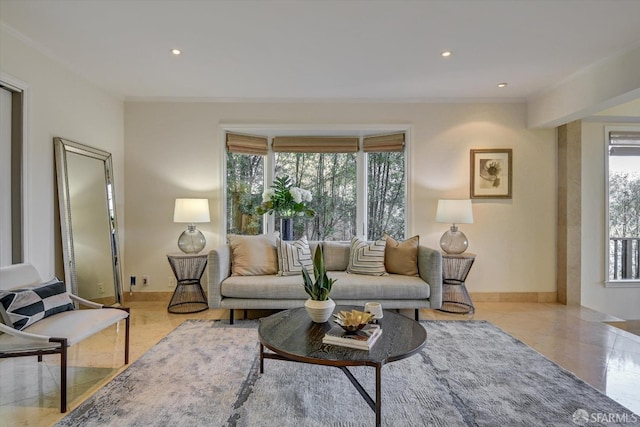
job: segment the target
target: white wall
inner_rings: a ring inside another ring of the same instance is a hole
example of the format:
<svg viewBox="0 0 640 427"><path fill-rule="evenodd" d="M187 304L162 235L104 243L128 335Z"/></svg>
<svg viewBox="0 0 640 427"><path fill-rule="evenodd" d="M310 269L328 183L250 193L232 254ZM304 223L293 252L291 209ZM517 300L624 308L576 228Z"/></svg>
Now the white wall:
<svg viewBox="0 0 640 427"><path fill-rule="evenodd" d="M605 126L619 126L619 124L591 123L583 122L582 127L582 283L581 305L626 319L640 319L640 288L605 288L603 284L606 276L605 265L605 248L607 248L605 222L605 155L606 151Z"/></svg>
<svg viewBox="0 0 640 427"><path fill-rule="evenodd" d="M24 192L28 215L26 219L26 260L34 264L43 277L52 277L55 272L55 261L60 258L61 249L55 242L55 219L58 214L58 205L54 204L55 178L53 147L53 138L57 136L99 148L112 153L116 188L117 203L121 222L125 212L122 208L124 200L124 112L123 101L106 93L72 72L62 64L48 57L2 28L0 36L0 72L28 84L27 102L28 108L27 113L26 158L27 178Z"/></svg>
<svg viewBox="0 0 640 427"><path fill-rule="evenodd" d="M212 223L197 226L205 233L208 249L222 242L220 204L224 191L221 180L221 167L224 160L220 124L410 124L412 128L409 187L411 195L411 233L420 235L422 243L435 248L447 225L435 223L435 212L438 198L469 198L469 149L474 148L513 148L513 200L474 201L475 224L460 226L470 240L469 250L479 255L467 281L471 292L555 292L555 221L556 207L555 134L553 129L526 130L526 107L522 104L276 103L197 103L127 102L125 106L126 234L125 284L130 275L151 275L151 285L141 290L168 291L168 279L172 276L165 253L178 251L176 242L185 225L172 223L173 200L178 197L205 197L211 199Z"/></svg>

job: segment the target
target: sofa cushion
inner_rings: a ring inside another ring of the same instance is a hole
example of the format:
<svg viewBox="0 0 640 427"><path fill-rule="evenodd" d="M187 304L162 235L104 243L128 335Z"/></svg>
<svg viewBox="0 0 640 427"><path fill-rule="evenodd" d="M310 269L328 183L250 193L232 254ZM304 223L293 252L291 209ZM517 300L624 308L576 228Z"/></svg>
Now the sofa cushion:
<svg viewBox="0 0 640 427"><path fill-rule="evenodd" d="M366 276L350 274L343 272L329 272L328 276L337 280L332 289L330 297L335 300L412 300L430 298L430 286L417 276L405 276L392 274L384 276ZM221 287L221 295L226 298L301 300L305 300L309 297L304 290L301 277L268 275L269 276L232 276L223 281Z"/></svg>
<svg viewBox="0 0 640 427"><path fill-rule="evenodd" d="M311 251L306 236L302 236L299 240L291 242L278 239L277 244L277 252L279 269L278 274L281 276L287 276L292 275L301 276L303 268L313 275L313 264Z"/></svg>
<svg viewBox="0 0 640 427"><path fill-rule="evenodd" d="M69 311L48 317L26 328L24 332L51 337L64 337L68 339L67 345L71 346L85 339L102 330L107 326L118 322L125 319L128 315L127 311L116 308L102 308L100 309L85 309ZM23 349L31 343L23 338L5 334L0 337L0 346L3 348L18 348ZM35 342L40 348L42 347L42 343Z"/></svg>
<svg viewBox="0 0 640 427"><path fill-rule="evenodd" d="M355 237L351 241L349 260L347 271L348 273L357 274L378 276L387 274L384 264L386 241L382 239L370 243Z"/></svg>
<svg viewBox="0 0 640 427"><path fill-rule="evenodd" d="M323 241L322 245L325 267L329 271L346 271L349 263L350 246L350 242L346 241Z"/></svg>
<svg viewBox="0 0 640 427"><path fill-rule="evenodd" d="M390 236L385 234L384 239L386 240L385 257L385 268L388 273L398 274L412 276L418 275L417 261L418 257L419 236L415 236L402 242L398 242Z"/></svg>
<svg viewBox="0 0 640 427"><path fill-rule="evenodd" d="M237 276L251 276L258 275L277 274L278 270L278 260L276 247L276 243L279 233L269 233L269 234L253 236L237 235L228 235L228 240L231 250L231 267L232 275Z"/></svg>
<svg viewBox="0 0 640 427"><path fill-rule="evenodd" d="M28 287L6 291L0 291L0 303L2 312L1 314L6 324L14 327L15 329L22 330L44 318L66 311L74 310L73 304L67 293L64 283L56 279L48 282Z"/></svg>

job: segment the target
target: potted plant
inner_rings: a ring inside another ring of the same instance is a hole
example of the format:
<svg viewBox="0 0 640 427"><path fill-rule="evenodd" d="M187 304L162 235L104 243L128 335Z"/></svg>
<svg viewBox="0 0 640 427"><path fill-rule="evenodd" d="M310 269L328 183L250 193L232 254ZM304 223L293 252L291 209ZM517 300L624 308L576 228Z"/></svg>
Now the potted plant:
<svg viewBox="0 0 640 427"><path fill-rule="evenodd" d="M285 175L274 179L273 183L262 195L262 202L256 209L256 213L260 215L267 214L275 214L281 217L281 236L283 240L293 240L293 225L292 220L294 216L303 216L312 217L316 213L306 205L312 201L312 195L310 191L297 187L293 187L293 182L290 177Z"/></svg>
<svg viewBox="0 0 640 427"><path fill-rule="evenodd" d="M332 287L336 280L332 279L327 276L323 257L322 249L319 244L314 255L313 265L314 267L314 278L313 280L305 268L301 269L304 281L304 289L310 298L305 303L305 307L313 322L318 323L323 323L328 321L335 307L335 302L329 297Z"/></svg>

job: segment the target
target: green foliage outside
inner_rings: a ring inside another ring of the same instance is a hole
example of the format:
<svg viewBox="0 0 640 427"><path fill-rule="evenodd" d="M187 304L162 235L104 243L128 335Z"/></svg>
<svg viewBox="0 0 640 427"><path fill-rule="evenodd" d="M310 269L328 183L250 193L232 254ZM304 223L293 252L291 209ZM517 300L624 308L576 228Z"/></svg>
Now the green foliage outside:
<svg viewBox="0 0 640 427"><path fill-rule="evenodd" d="M609 213L610 237L640 237L640 173L618 173L614 172L610 174L609 185Z"/></svg>
<svg viewBox="0 0 640 427"><path fill-rule="evenodd" d="M279 226L279 216L294 216L294 235L295 239L305 234L309 240L349 240L358 233L356 229L357 181L357 155L353 153L275 153L275 177L289 177L288 182L275 182L268 202L263 202L264 181L264 156L229 153L227 157L227 232L237 234L259 234L263 231L262 214L274 211L276 230ZM405 165L403 152L388 153L368 153L366 214L368 219L367 239L379 239L385 232L399 240L405 237ZM273 197L280 186L282 191L282 203L288 203L284 198L291 195L285 188L297 187L311 192L311 200L306 200L302 209L287 213ZM304 216L295 216L298 212L304 212ZM316 215L310 216L312 210Z"/></svg>
<svg viewBox="0 0 640 427"><path fill-rule="evenodd" d="M255 235L263 232L263 216L256 213L256 208L261 204L264 187L264 156L227 153L227 189L226 193L227 203L227 233L232 234Z"/></svg>
<svg viewBox="0 0 640 427"><path fill-rule="evenodd" d="M640 238L640 173L633 173L611 172L609 178L609 275L609 279L627 279L638 276L639 266L635 255L640 249L640 244L629 239ZM624 257L623 245L627 245L629 253ZM625 273L622 265L631 262ZM625 240L616 241L616 238L624 238Z"/></svg>

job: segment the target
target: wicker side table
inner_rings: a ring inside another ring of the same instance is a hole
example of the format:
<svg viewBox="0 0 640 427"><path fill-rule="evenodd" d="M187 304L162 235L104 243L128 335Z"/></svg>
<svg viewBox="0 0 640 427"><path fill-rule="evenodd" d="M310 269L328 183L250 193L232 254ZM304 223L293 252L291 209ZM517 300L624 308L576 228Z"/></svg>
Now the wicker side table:
<svg viewBox="0 0 640 427"><path fill-rule="evenodd" d="M168 307L169 313L193 313L203 311L208 309L207 299L203 290L200 280L207 264L207 254L167 254L167 258L175 276L177 281L175 289Z"/></svg>
<svg viewBox="0 0 640 427"><path fill-rule="evenodd" d="M465 285L465 281L477 255L471 253L455 254L450 254L442 253L443 263L443 304L439 311L462 314L473 314L475 310L472 301Z"/></svg>

